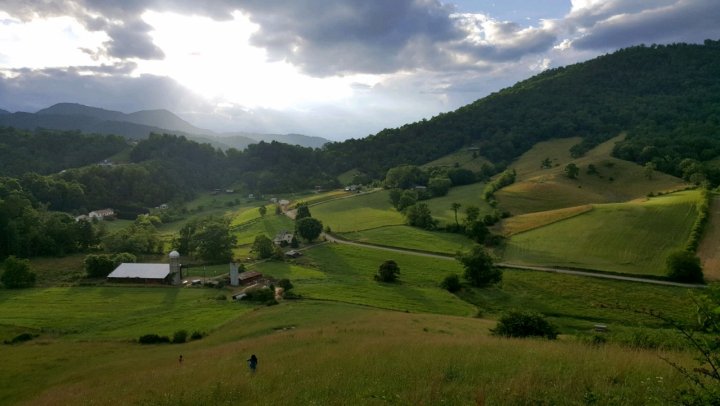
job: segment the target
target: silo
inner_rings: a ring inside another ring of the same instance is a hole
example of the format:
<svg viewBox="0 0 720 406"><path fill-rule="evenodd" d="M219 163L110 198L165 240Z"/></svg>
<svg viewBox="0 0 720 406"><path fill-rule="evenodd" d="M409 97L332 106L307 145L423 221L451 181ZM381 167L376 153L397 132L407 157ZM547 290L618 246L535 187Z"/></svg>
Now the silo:
<svg viewBox="0 0 720 406"><path fill-rule="evenodd" d="M239 276L238 265L235 263L230 263L230 282L231 286L239 286Z"/></svg>
<svg viewBox="0 0 720 406"><path fill-rule="evenodd" d="M172 283L176 285L181 284L182 280L181 266L179 262L180 258L180 254L176 251L172 251L169 255L170 265L170 272L172 276Z"/></svg>

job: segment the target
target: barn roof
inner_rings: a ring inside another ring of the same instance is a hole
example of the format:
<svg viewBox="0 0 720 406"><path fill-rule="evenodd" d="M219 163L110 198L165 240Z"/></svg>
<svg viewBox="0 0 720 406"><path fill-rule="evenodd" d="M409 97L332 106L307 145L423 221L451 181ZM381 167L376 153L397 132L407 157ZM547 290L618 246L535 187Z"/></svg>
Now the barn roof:
<svg viewBox="0 0 720 406"><path fill-rule="evenodd" d="M155 279L163 279L169 275L170 271L170 264L152 263L122 263L112 272L108 276L108 278L132 278Z"/></svg>

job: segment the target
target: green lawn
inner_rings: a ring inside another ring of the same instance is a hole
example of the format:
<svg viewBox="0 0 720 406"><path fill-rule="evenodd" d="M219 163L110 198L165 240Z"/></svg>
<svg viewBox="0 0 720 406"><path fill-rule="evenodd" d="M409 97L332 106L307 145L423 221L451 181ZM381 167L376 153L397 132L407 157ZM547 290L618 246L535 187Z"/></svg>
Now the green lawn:
<svg viewBox="0 0 720 406"><path fill-rule="evenodd" d="M404 216L393 208L389 200L389 192L385 190L363 194L350 198L335 200L313 206L310 208L312 216L322 221L325 226L330 226L334 232L347 232L370 229L390 225L404 224Z"/></svg>
<svg viewBox="0 0 720 406"><path fill-rule="evenodd" d="M0 289L0 325L26 329L77 340L84 339L135 339L143 334L156 333L163 335L172 335L175 331L183 329L190 331L211 331L248 310L231 302L216 300L217 295L227 293L212 289L197 289L169 287L58 287L13 291Z"/></svg>
<svg viewBox="0 0 720 406"><path fill-rule="evenodd" d="M459 272L459 266L456 261L422 257L417 256L336 244L328 244L305 251L304 261L311 261L310 269L279 267L270 262L256 265L256 270L277 277L287 277L293 281L298 280L296 292L308 298L339 301L389 309L456 315L473 315L475 308L439 287L439 283L448 273ZM376 282L373 277L381 263L389 259L395 260L400 268L400 283L390 284ZM296 272L300 272L299 277L295 277Z"/></svg>
<svg viewBox="0 0 720 406"><path fill-rule="evenodd" d="M507 263L564 266L636 274L661 275L665 273L664 265L667 254L673 250L683 248L697 214L696 207L700 197L700 191L685 191L640 201L618 204L595 205L591 211L529 231L513 235L507 242L502 259Z"/></svg>
<svg viewBox="0 0 720 406"><path fill-rule="evenodd" d="M349 233L341 234L344 238L355 241L364 242L395 247L450 254L454 254L459 251L464 251L469 249L474 245L473 241L462 235L442 232L428 231L414 227L402 226L389 226Z"/></svg>

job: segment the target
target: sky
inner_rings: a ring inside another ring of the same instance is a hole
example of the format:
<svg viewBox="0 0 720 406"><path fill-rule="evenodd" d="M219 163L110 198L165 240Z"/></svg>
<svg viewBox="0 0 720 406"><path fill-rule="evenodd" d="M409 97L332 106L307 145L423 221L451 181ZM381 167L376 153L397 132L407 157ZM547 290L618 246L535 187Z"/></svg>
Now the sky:
<svg viewBox="0 0 720 406"><path fill-rule="evenodd" d="M59 102L79 103L128 113L146 109L168 109L197 126L220 132L302 133L337 140L358 138L455 109L550 68L581 62L623 47L641 44L700 43L706 39L720 39L720 4L715 0L331 0L1 0L0 5L0 110L33 112Z"/></svg>

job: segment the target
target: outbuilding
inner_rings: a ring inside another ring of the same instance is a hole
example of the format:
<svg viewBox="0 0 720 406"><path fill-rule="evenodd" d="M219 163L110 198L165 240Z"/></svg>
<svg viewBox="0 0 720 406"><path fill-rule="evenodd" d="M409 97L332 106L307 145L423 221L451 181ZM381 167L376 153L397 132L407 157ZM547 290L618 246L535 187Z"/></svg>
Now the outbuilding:
<svg viewBox="0 0 720 406"><path fill-rule="evenodd" d="M170 264L152 263L122 263L112 272L108 276L108 281L115 282L141 283L148 284L162 284L171 282Z"/></svg>

